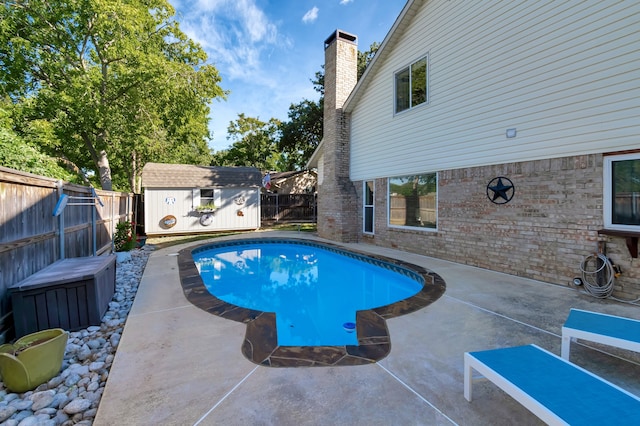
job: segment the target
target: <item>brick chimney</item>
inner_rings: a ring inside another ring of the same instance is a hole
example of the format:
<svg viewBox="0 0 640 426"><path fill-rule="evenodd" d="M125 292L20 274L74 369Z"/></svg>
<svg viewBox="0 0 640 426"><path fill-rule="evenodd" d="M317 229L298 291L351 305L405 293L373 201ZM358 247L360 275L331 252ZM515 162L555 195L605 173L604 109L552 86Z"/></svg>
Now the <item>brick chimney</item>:
<svg viewBox="0 0 640 426"><path fill-rule="evenodd" d="M318 202L318 233L320 237L341 242L357 242L360 228L357 193L349 177L350 144L350 117L341 108L357 83L357 37L337 29L325 42L325 55L323 149L318 167L322 175L319 181Z"/></svg>

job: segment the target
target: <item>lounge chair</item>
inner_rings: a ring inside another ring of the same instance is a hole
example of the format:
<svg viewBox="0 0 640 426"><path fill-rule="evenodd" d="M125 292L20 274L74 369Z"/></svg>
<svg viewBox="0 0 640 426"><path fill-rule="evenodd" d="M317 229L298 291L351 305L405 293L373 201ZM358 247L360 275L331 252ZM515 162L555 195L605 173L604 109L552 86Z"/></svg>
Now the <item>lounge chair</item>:
<svg viewBox="0 0 640 426"><path fill-rule="evenodd" d="M475 352L464 353L464 396L468 401L472 401L472 370L474 369L499 387L546 423L552 425L640 425L640 398L605 380L535 345L528 345Z"/></svg>
<svg viewBox="0 0 640 426"><path fill-rule="evenodd" d="M634 351L640 352L640 321L622 317L575 309L571 309L568 317L562 329L562 342L561 355L564 359L569 360L570 354L570 345L572 340L581 339Z"/></svg>

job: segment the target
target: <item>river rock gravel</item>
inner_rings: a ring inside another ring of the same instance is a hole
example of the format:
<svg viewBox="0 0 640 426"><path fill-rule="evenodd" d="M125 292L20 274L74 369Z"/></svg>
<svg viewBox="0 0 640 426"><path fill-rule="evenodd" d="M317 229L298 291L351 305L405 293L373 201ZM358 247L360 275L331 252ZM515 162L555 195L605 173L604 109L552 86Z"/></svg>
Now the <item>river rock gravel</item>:
<svg viewBox="0 0 640 426"><path fill-rule="evenodd" d="M116 264L116 291L100 326L91 326L86 329L70 332L61 371L58 375L33 390L21 394L11 393L0 381L0 426L49 426L92 425L103 393L126 320L132 305L145 267L153 246L145 245L140 249L132 250L131 260Z"/></svg>

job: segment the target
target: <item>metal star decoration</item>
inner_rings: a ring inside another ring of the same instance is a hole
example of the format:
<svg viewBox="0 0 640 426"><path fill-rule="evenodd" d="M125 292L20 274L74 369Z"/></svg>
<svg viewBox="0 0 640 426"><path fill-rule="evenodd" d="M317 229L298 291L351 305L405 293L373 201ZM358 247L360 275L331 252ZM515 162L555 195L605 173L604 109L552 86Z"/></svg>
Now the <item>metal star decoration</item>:
<svg viewBox="0 0 640 426"><path fill-rule="evenodd" d="M513 197L515 192L515 188L511 180L505 177L496 177L489 182L487 186L487 196L493 203L498 204L504 204L510 201ZM505 183L505 181L509 183Z"/></svg>

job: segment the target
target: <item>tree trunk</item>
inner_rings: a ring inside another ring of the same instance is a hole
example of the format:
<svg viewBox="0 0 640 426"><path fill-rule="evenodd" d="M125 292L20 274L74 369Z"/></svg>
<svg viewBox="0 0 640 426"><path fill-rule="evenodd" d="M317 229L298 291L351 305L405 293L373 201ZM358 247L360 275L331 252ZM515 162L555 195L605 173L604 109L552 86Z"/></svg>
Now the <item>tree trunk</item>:
<svg viewBox="0 0 640 426"><path fill-rule="evenodd" d="M107 155L106 150L101 150L99 154L98 154L90 137L86 132L81 132L82 138L97 168L102 189L107 190L112 190L112 185L111 172ZM101 133L101 137L104 138L104 137Z"/></svg>
<svg viewBox="0 0 640 426"><path fill-rule="evenodd" d="M131 166L130 183L129 181L130 187L130 191L134 193L138 193L137 189L137 157L135 149L131 154Z"/></svg>
<svg viewBox="0 0 640 426"><path fill-rule="evenodd" d="M100 150L99 156L97 164L98 168L100 181L101 183L102 189L112 191L112 185L111 172L108 159L107 154L105 150Z"/></svg>

